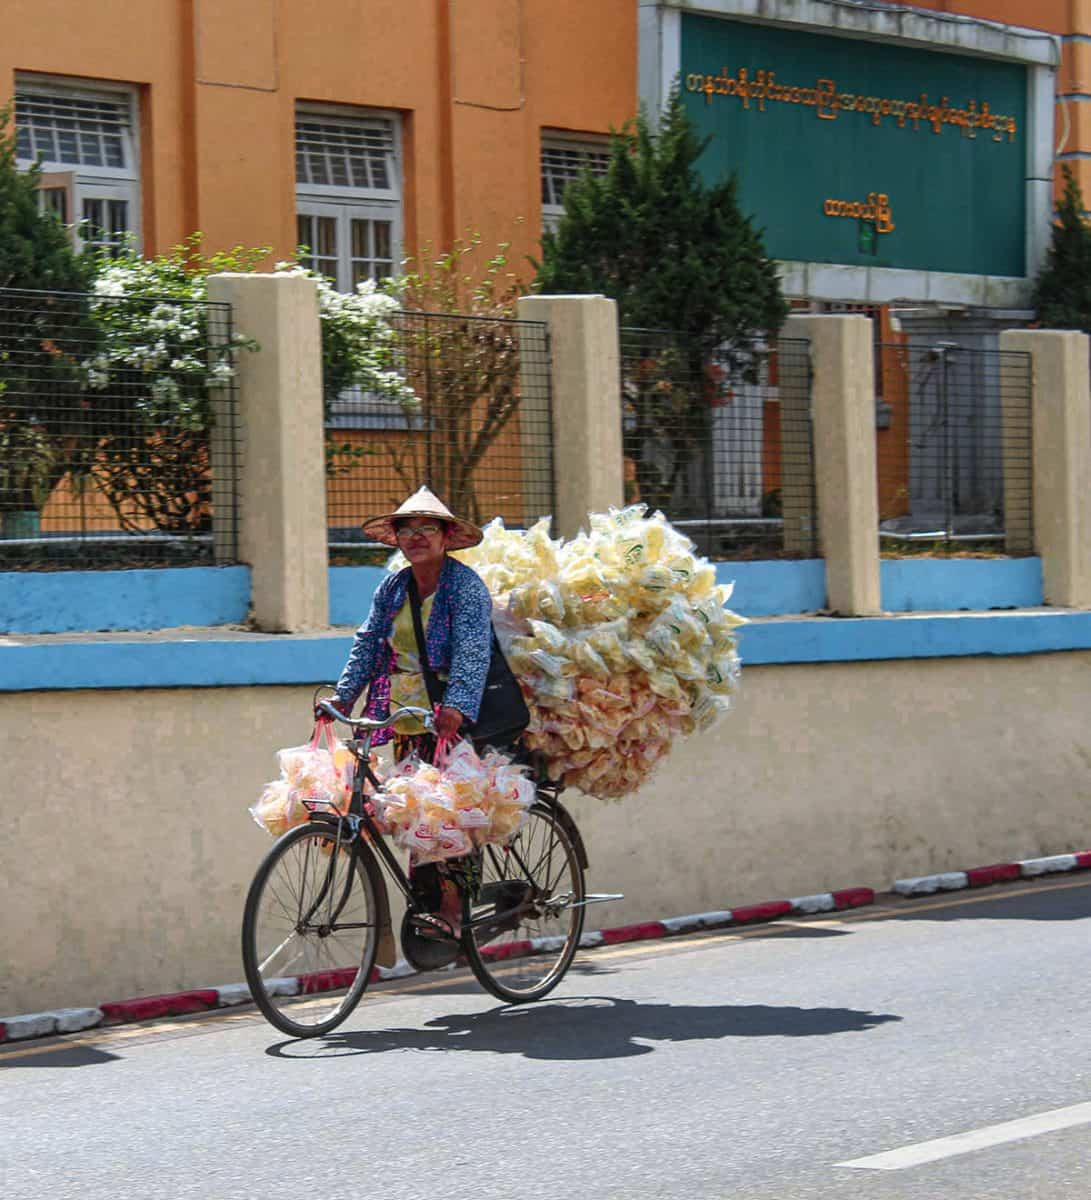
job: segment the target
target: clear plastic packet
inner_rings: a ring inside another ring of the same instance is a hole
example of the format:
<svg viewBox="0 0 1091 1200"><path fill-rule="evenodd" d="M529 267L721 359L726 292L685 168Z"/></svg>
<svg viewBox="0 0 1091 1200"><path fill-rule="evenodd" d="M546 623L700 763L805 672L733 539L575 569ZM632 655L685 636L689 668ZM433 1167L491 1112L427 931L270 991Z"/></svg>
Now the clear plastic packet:
<svg viewBox="0 0 1091 1200"><path fill-rule="evenodd" d="M727 695L736 689L740 673L740 661L737 655L732 650L727 653L716 655L709 662L706 674L706 680L709 688L714 692Z"/></svg>
<svg viewBox="0 0 1091 1200"><path fill-rule="evenodd" d="M572 638L568 650L570 658L579 669L580 674L597 678L604 681L609 679L612 673L607 664L586 639L578 638Z"/></svg>
<svg viewBox="0 0 1091 1200"><path fill-rule="evenodd" d="M291 785L285 780L278 780L266 784L258 800L248 810L256 823L273 837L279 837L290 828L307 820L308 812L304 805L293 795Z"/></svg>
<svg viewBox="0 0 1091 1200"><path fill-rule="evenodd" d="M537 648L558 656L564 652L568 639L565 634L552 623L535 619L529 619L530 635Z"/></svg>
<svg viewBox="0 0 1091 1200"><path fill-rule="evenodd" d="M542 580L536 586L536 615L554 624L559 624L565 620L565 607L560 588L551 580Z"/></svg>
<svg viewBox="0 0 1091 1200"><path fill-rule="evenodd" d="M641 638L634 636L624 643L624 650L628 659L646 675L657 669L656 661L649 647Z"/></svg>
<svg viewBox="0 0 1091 1200"><path fill-rule="evenodd" d="M444 859L460 857L470 852L473 847L472 840L456 820L450 820L441 823L435 848L435 852Z"/></svg>

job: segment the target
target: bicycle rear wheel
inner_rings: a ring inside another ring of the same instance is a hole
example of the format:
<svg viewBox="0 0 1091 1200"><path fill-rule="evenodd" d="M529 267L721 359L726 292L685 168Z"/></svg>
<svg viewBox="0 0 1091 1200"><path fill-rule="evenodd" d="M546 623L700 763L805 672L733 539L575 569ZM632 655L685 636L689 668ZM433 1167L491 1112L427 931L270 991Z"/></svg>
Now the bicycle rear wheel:
<svg viewBox="0 0 1091 1200"><path fill-rule="evenodd" d="M569 833L553 808L539 802L529 810L526 822L509 847L485 846L482 852L482 881L476 902L463 895L463 943L468 963L482 986L500 999L514 1004L541 999L561 981L575 956L583 926L585 887L581 861Z"/></svg>
<svg viewBox="0 0 1091 1200"><path fill-rule="evenodd" d="M312 823L294 828L279 839L261 863L247 896L242 929L243 966L253 999L270 1023L291 1037L313 1037L331 1031L351 1013L367 985L378 946L377 903L373 884L363 864L364 846L336 845L336 829L328 824Z"/></svg>

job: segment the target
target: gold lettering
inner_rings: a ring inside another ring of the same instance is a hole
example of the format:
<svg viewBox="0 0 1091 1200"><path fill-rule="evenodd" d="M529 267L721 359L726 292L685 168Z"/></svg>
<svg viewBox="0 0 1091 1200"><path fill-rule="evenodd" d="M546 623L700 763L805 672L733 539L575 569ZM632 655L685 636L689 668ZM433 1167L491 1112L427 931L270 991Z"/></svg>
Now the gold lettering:
<svg viewBox="0 0 1091 1200"><path fill-rule="evenodd" d="M843 217L862 221L873 226L876 234L890 233L895 229L889 197L887 193L868 192L865 202L830 198L823 199L823 215L833 217Z"/></svg>
<svg viewBox="0 0 1091 1200"><path fill-rule="evenodd" d="M817 114L820 119L829 120L835 120L838 103L834 91L834 80L820 79L817 82Z"/></svg>
<svg viewBox="0 0 1091 1200"><path fill-rule="evenodd" d="M732 76L727 66L722 66L719 74L688 73L685 77L686 91L704 94L706 105L711 104L713 96L737 98L748 111L755 100L758 112L766 112L766 102L814 107L819 120L836 120L842 112L866 113L874 127L892 117L898 130L910 126L917 133L923 121L936 136L942 134L945 126L954 126L964 138L975 139L977 129L992 130L994 141L1015 140L1018 130L1016 118L993 113L987 100L968 99L964 108L952 107L949 97L941 96L938 103L929 103L928 92L921 92L915 101L883 96L873 96L837 90L836 80L824 77L817 79L814 88L778 82L775 71L739 67Z"/></svg>

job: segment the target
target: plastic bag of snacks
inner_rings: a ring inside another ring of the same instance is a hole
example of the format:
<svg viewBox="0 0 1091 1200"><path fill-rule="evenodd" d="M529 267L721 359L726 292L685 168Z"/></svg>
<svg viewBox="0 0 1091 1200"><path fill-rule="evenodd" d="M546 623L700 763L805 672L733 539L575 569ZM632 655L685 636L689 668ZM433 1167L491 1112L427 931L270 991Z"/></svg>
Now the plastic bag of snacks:
<svg viewBox="0 0 1091 1200"><path fill-rule="evenodd" d="M658 512L648 516L643 505L589 515L589 530L566 542L550 539L544 520L524 533L506 530L499 520L486 525L481 544L456 554L480 574L493 594L496 623L509 662L522 684L533 719L523 741L543 754L550 776L599 797L621 797L641 787L678 737L709 728L727 711L740 674L734 633L743 620L726 607L732 587L717 584L715 567L694 553L695 546Z"/></svg>
<svg viewBox="0 0 1091 1200"><path fill-rule="evenodd" d="M508 842L520 828L535 797L535 787L525 774L526 769L494 750L480 757L471 743L464 741L437 751L439 767L411 757L398 764L385 779L382 792L373 796L377 815L392 832L396 844L411 851L417 863L461 857L479 845Z"/></svg>
<svg viewBox="0 0 1091 1200"><path fill-rule="evenodd" d="M277 759L281 774L279 779L266 784L259 799L249 810L255 822L273 836L278 837L292 827L306 821L316 806L343 813L347 810L351 795L355 763L352 753L334 736L331 720L321 719L316 722L312 738L308 744L277 751Z"/></svg>

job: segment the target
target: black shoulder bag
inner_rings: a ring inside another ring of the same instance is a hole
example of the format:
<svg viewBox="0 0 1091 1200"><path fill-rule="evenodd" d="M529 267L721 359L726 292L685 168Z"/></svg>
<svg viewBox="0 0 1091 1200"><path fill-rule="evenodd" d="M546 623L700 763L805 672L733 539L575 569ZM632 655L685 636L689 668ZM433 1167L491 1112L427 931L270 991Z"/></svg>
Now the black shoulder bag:
<svg viewBox="0 0 1091 1200"><path fill-rule="evenodd" d="M530 715L520 687L504 656L490 621L491 657L477 720L466 727L472 740L510 741L529 725ZM410 574L408 595L424 681L432 705L442 705L444 688L429 663L421 614L421 601L415 578Z"/></svg>

